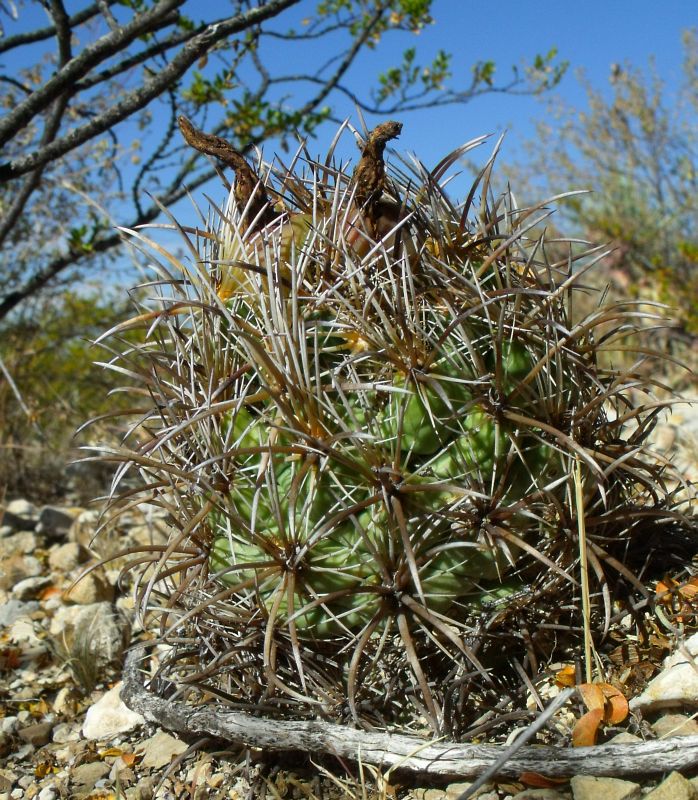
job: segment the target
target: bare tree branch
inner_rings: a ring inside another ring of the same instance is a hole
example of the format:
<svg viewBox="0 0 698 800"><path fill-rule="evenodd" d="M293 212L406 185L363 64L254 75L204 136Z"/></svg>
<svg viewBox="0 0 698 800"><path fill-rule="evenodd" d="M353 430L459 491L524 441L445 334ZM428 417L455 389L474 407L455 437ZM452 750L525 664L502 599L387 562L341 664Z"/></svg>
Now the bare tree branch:
<svg viewBox="0 0 698 800"><path fill-rule="evenodd" d="M178 31L142 50L93 75L89 76L75 84L73 88L73 94L77 94L99 85L140 65L157 56L162 55L172 48L188 41L205 27L201 27L194 31Z"/></svg>
<svg viewBox="0 0 698 800"><path fill-rule="evenodd" d="M158 161L169 146L174 136L178 129L177 124L177 109L176 98L173 90L169 89L170 109L170 118L167 128L160 144L141 168L135 180L133 181L131 193L134 205L137 210L139 216L143 216L143 210L140 197L142 184L147 174Z"/></svg>
<svg viewBox="0 0 698 800"><path fill-rule="evenodd" d="M51 38L56 34L56 28L52 25L29 32L15 35L0 39L0 54L24 45L34 43ZM94 3L69 18L70 27L73 28L83 24L98 15L101 11L100 6L103 3ZM118 0L102 0L109 5L114 5Z"/></svg>
<svg viewBox="0 0 698 800"><path fill-rule="evenodd" d="M98 236L90 245L89 250L72 249L55 257L46 265L32 275L22 286L6 295L0 302L0 321L21 303L47 286L67 268L76 266L81 262L112 250L124 243L121 233L113 232L107 235ZM216 174L216 169L208 169L191 178L184 184L185 176L190 174L194 162L199 159L193 157L188 159L172 180L167 190L160 195L161 205L171 205L184 197L191 191L211 180ZM161 214L161 207L153 202L138 214L124 226L133 229L153 221Z"/></svg>
<svg viewBox="0 0 698 800"><path fill-rule="evenodd" d="M0 181L9 180L60 157L115 125L136 111L142 108L176 82L192 64L217 43L232 35L279 14L284 10L297 4L300 0L273 0L267 4L260 6L216 24L207 26L205 30L188 42L166 67L153 76L140 87L126 95L121 101L79 128L72 130L64 137L30 155L0 166ZM167 11L183 0L161 0L162 4L167 6ZM0 143L2 143L2 134L8 123L0 123Z"/></svg>
<svg viewBox="0 0 698 800"><path fill-rule="evenodd" d="M49 6L52 18L54 19L59 52L59 69L63 69L70 60L72 56L71 45L71 33L70 20L67 14L64 6L61 0L49 0Z"/></svg>
<svg viewBox="0 0 698 800"><path fill-rule="evenodd" d="M36 90L0 121L0 147L6 143L37 114L47 107L59 95L96 65L118 52L137 38L158 28L167 23L173 13L185 0L160 0L153 8L136 16L126 25L102 37L84 49L81 54L56 71L41 89ZM34 163L18 174L22 174L39 165Z"/></svg>
<svg viewBox="0 0 698 800"><path fill-rule="evenodd" d="M39 184L44 169L43 165L34 170L24 182L5 217L0 222L0 246L2 244L18 220L32 194ZM55 23L55 30L58 42L59 60L59 67L63 67L72 58L70 21L61 0L50 0L50 10ZM40 145L45 147L54 139L60 127L61 121L68 103L68 96L65 91L55 101L45 125Z"/></svg>
<svg viewBox="0 0 698 800"><path fill-rule="evenodd" d="M99 7L101 12L110 28L114 30L118 28L118 22L111 11L110 7L110 3L106 0L98 0L97 4Z"/></svg>
<svg viewBox="0 0 698 800"><path fill-rule="evenodd" d="M469 87L461 91L445 91L436 99L430 89L402 97L399 101L389 104L366 103L359 94L337 80L332 88L342 94L365 113L380 115L390 115L429 108L437 108L466 103L479 96L487 94L534 94L539 91L533 88L517 90L518 86L524 86L527 82L522 78L515 78L505 84L480 86L473 80ZM324 85L324 81L316 76L304 74L294 74L275 79L271 82L278 85L304 82Z"/></svg>
<svg viewBox="0 0 698 800"><path fill-rule="evenodd" d="M374 13L364 28L361 34L356 38L337 68L334 74L328 79L324 83L320 90L314 98L306 104L307 108L316 106L320 103L338 86L341 79L355 60L358 54L361 49L369 39L373 31L385 12L386 8L385 3L377 3Z"/></svg>
<svg viewBox="0 0 698 800"><path fill-rule="evenodd" d="M105 253L123 244L123 236L116 231L107 235L99 236L90 244L90 251L73 249L52 259L45 267L34 274L18 289L6 295L0 302L0 321L24 300L35 294L50 283L53 279L66 269L96 255ZM172 179L166 191L161 194L159 200L162 205L172 205L192 191L216 176L216 169L208 169L190 178L184 183L186 176L190 175L194 164L201 157L193 156L188 158ZM138 213L125 227L133 229L153 221L161 214L161 206L152 202L148 207Z"/></svg>
<svg viewBox="0 0 698 800"><path fill-rule="evenodd" d="M24 83L21 82L12 76L0 75L0 81L4 82L15 87L27 95L31 94L31 88Z"/></svg>

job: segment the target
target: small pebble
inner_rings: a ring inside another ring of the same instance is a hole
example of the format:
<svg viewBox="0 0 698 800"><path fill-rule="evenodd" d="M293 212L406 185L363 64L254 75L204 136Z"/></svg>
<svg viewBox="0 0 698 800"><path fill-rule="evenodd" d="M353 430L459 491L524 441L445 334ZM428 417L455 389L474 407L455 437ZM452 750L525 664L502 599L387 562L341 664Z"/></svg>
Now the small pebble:
<svg viewBox="0 0 698 800"><path fill-rule="evenodd" d="M22 740L36 747L42 747L50 741L53 728L53 722L44 722L40 723L36 723L20 729L17 734Z"/></svg>
<svg viewBox="0 0 698 800"><path fill-rule="evenodd" d="M682 714L668 714L658 719L651 727L658 739L662 739L676 737L698 735L698 721L695 719Z"/></svg>

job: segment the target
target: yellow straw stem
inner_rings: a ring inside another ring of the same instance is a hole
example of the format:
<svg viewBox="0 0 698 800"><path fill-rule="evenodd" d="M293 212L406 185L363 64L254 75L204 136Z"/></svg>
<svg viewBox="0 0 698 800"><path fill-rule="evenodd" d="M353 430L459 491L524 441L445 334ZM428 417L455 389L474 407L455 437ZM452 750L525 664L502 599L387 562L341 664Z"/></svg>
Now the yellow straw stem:
<svg viewBox="0 0 698 800"><path fill-rule="evenodd" d="M577 514L582 598L582 607L584 642L585 678L587 683L592 682L592 643L590 619L590 598L585 520L584 501L581 474L581 461L577 455L575 465L574 477L575 491L575 499Z"/></svg>

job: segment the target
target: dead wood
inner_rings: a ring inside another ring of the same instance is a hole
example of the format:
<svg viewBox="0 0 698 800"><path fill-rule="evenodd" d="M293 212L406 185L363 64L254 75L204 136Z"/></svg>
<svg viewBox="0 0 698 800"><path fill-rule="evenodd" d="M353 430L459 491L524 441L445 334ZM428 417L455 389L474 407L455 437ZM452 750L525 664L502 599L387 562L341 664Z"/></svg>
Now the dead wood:
<svg viewBox="0 0 698 800"><path fill-rule="evenodd" d="M164 700L146 689L140 666L144 657L144 648L134 648L126 658L121 695L127 706L165 729L187 734L214 736L240 745L272 751L299 750L316 754L323 753L378 766L385 771L390 769L446 779L473 777L492 767L501 757L506 747L497 745L473 745L424 740L418 737L375 731L360 730L319 720L286 720L257 717L219 705L191 706L182 701ZM632 744L612 744L580 748L565 748L531 745L523 746L498 769L498 775L516 777L525 772L535 772L552 777L582 774L601 776L629 777L689 769L698 765L698 735Z"/></svg>

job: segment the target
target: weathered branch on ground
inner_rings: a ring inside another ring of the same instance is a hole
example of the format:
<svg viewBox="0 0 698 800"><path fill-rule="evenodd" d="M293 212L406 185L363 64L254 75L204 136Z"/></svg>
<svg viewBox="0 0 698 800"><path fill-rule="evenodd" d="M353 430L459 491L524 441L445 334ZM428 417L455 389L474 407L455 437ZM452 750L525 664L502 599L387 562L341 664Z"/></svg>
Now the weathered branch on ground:
<svg viewBox="0 0 698 800"><path fill-rule="evenodd" d="M134 648L126 658L121 695L128 707L166 729L185 734L213 736L241 745L272 751L301 751L335 756L377 766L385 772L391 769L443 779L456 779L477 776L494 765L506 748L498 745L475 745L427 741L415 736L360 730L319 720L288 720L257 717L222 706L191 706L181 701L165 700L147 690L140 667L144 656L143 648ZM524 772L534 772L555 778L582 774L600 776L631 777L689 769L698 766L698 735L632 744L610 744L591 747L561 749L557 747L530 745L522 747L503 764L497 774L516 778Z"/></svg>

